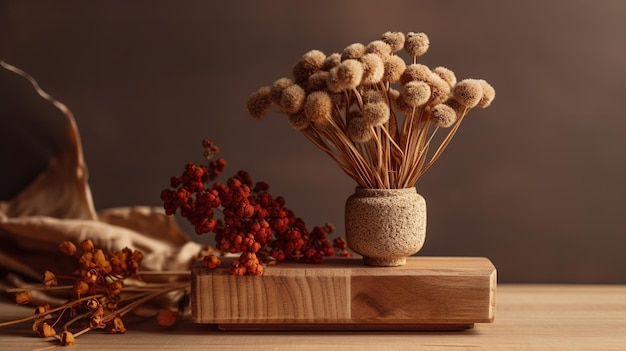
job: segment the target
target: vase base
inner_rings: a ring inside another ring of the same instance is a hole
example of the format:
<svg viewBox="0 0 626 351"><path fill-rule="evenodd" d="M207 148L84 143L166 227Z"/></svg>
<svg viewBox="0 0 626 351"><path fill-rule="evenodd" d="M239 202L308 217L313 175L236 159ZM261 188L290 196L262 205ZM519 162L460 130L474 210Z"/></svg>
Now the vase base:
<svg viewBox="0 0 626 351"><path fill-rule="evenodd" d="M363 256L363 262L365 265L372 266L387 267L391 267L404 266L406 263L406 257L383 258L377 257L369 257Z"/></svg>

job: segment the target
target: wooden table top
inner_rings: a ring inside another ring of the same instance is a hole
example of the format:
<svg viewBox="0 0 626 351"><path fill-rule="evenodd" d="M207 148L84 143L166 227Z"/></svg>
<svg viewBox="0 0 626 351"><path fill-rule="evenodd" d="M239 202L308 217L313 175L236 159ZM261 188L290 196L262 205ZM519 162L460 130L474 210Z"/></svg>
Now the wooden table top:
<svg viewBox="0 0 626 351"><path fill-rule="evenodd" d="M174 328L166 329L159 327L153 319L129 325L127 334L107 334L95 331L83 335L76 340L73 350L206 350L212 348L216 350L359 350L457 350L472 349L499 350L626 350L626 285L498 285L495 323L477 324L470 330L454 332L361 332L347 331L275 332L245 332L221 331L210 325L197 325L188 320L178 324ZM33 335L29 322L15 326L0 328L0 350L38 350L55 349L55 344ZM6 299L0 302L0 320L4 321L31 314L33 309L14 305Z"/></svg>

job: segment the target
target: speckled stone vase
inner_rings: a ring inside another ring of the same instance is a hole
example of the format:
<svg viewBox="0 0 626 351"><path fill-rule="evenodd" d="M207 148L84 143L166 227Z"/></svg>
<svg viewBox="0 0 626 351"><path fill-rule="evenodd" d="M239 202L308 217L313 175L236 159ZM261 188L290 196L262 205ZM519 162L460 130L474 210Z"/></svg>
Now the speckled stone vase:
<svg viewBox="0 0 626 351"><path fill-rule="evenodd" d="M424 198L418 194L415 188L393 189L373 189L357 187L354 194L347 199L345 207L345 228L348 247L355 252L363 256L363 264L375 266L400 266L406 264L406 257L416 253L420 250L424 243L426 231L426 204Z"/></svg>

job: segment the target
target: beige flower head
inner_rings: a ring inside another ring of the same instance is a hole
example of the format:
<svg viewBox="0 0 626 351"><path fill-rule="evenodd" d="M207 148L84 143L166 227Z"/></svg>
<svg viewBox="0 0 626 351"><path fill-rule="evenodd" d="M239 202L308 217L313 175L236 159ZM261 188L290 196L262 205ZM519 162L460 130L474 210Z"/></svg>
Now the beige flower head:
<svg viewBox="0 0 626 351"><path fill-rule="evenodd" d="M303 107L306 96L306 94L302 87L296 84L295 84L283 90L280 101L279 105L285 113L289 114L293 114L299 112Z"/></svg>
<svg viewBox="0 0 626 351"><path fill-rule="evenodd" d="M407 66L400 78L400 84L404 85L411 81L428 81L433 72L426 65L420 64L411 64Z"/></svg>
<svg viewBox="0 0 626 351"><path fill-rule="evenodd" d="M333 54L327 56L322 66L322 70L327 71L340 64L341 62L341 54L337 53L333 53Z"/></svg>
<svg viewBox="0 0 626 351"><path fill-rule="evenodd" d="M382 92L378 90L372 89L366 89L361 92L361 97L363 102L367 104L367 103L371 103L384 101L384 97Z"/></svg>
<svg viewBox="0 0 626 351"><path fill-rule="evenodd" d="M428 79L428 83L431 89L431 98L428 104L434 105L445 102L450 95L451 89L447 82L438 75L436 73L432 73Z"/></svg>
<svg viewBox="0 0 626 351"><path fill-rule="evenodd" d="M303 110L306 117L310 119L313 123L317 125L322 125L330 123L333 105L331 98L327 92L323 91L315 91L308 95L305 102Z"/></svg>
<svg viewBox="0 0 626 351"><path fill-rule="evenodd" d="M392 32L388 31L382 35L381 40L388 44L391 48L392 52L397 52L403 49L405 42L405 37L403 33L401 32Z"/></svg>
<svg viewBox="0 0 626 351"><path fill-rule="evenodd" d="M401 98L403 99L407 106L414 107L418 107L424 105L430 99L431 95L431 90L430 86L426 83L421 81L410 81L404 85L401 94Z"/></svg>
<svg viewBox="0 0 626 351"><path fill-rule="evenodd" d="M364 105L362 113L367 123L373 125L374 127L378 127L383 125L389 121L390 115L390 110L389 105L383 101L379 101L381 102L368 103Z"/></svg>
<svg viewBox="0 0 626 351"><path fill-rule="evenodd" d="M402 96L402 93L397 91L398 90L393 90L392 94L391 90L389 95L392 100L394 107L398 110L407 115L412 113L413 111L413 107L409 106L405 101Z"/></svg>
<svg viewBox="0 0 626 351"><path fill-rule="evenodd" d="M276 105L280 104L280 100L282 95L283 90L290 86L294 85L295 83L292 79L284 77L283 77L274 81L271 86L271 96L272 100Z"/></svg>
<svg viewBox="0 0 626 351"><path fill-rule="evenodd" d="M308 128L310 124L310 120L305 115L303 111L298 112L300 113L289 115L288 117L288 121L291 127L295 129L296 130L300 131L304 130Z"/></svg>
<svg viewBox="0 0 626 351"><path fill-rule="evenodd" d="M481 85L478 80L474 79L464 79L456 84L454 87L453 92L455 99L468 108L472 108L478 105L481 100L483 96L483 89Z"/></svg>
<svg viewBox="0 0 626 351"><path fill-rule="evenodd" d="M362 62L363 67L363 71L362 84L375 84L381 81L384 75L385 70L384 63L382 59L379 55L372 53L367 53L361 57L360 61Z"/></svg>
<svg viewBox="0 0 626 351"><path fill-rule="evenodd" d="M294 66L292 71L297 83L306 82L309 76L317 71L321 69L325 61L326 57L324 53L318 50L311 50L303 55L300 59Z"/></svg>
<svg viewBox="0 0 626 351"><path fill-rule="evenodd" d="M468 109L457 100L452 97L447 100L446 100L444 104L452 108L455 112L457 116L457 118L464 114Z"/></svg>
<svg viewBox="0 0 626 351"><path fill-rule="evenodd" d="M352 59L347 59L337 66L331 69L327 83L329 89L333 92L339 92L356 88L361 82L363 74L363 65L359 61Z"/></svg>
<svg viewBox="0 0 626 351"><path fill-rule="evenodd" d="M257 119L261 119L270 107L272 103L271 93L271 89L269 86L265 86L258 89L249 96L247 103L247 108L248 112L253 118Z"/></svg>
<svg viewBox="0 0 626 351"><path fill-rule="evenodd" d="M458 118L458 116L454 109L448 105L444 104L437 104L431 109L430 113L432 117L437 123L439 125L446 128L451 126L455 123Z"/></svg>
<svg viewBox="0 0 626 351"><path fill-rule="evenodd" d="M353 43L343 49L341 56L341 61L344 61L349 59L353 59L357 60L361 58L365 52L365 47L363 44L359 43Z"/></svg>
<svg viewBox="0 0 626 351"><path fill-rule="evenodd" d="M483 90L483 95L477 106L484 108L488 107L495 98L495 90L489 83L484 80L481 79L477 81L481 86Z"/></svg>
<svg viewBox="0 0 626 351"><path fill-rule="evenodd" d="M455 86L457 82L457 80L455 74L453 71L445 67L441 66L434 68L432 71L438 75L445 81L446 81L451 88Z"/></svg>
<svg viewBox="0 0 626 351"><path fill-rule="evenodd" d="M390 55L384 62L384 73L383 80L390 83L397 83L404 72L406 68L406 64L404 60L400 57L396 55Z"/></svg>
<svg viewBox="0 0 626 351"><path fill-rule="evenodd" d="M372 136L370 128L364 116L354 116L349 119L346 131L347 136L355 143L364 143L370 140Z"/></svg>
<svg viewBox="0 0 626 351"><path fill-rule="evenodd" d="M404 49L410 56L415 57L419 57L426 53L429 47L429 40L428 36L424 33L419 33L409 32L405 38L405 42Z"/></svg>
<svg viewBox="0 0 626 351"><path fill-rule="evenodd" d="M330 74L328 71L318 71L310 76L305 86L305 91L310 92L326 89L326 83Z"/></svg>
<svg viewBox="0 0 626 351"><path fill-rule="evenodd" d="M367 45L365 49L365 53L372 53L376 54L382 58L386 58L392 54L392 49L390 45L385 42L381 40L376 40L371 42Z"/></svg>

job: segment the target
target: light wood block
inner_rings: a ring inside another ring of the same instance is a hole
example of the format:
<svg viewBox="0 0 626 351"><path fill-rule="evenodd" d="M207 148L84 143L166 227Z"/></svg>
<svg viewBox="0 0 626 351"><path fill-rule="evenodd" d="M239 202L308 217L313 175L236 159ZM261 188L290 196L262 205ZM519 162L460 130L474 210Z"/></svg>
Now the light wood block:
<svg viewBox="0 0 626 351"><path fill-rule="evenodd" d="M491 323L495 316L496 280L496 269L488 259L469 257L409 257L406 265L399 267L373 267L363 265L361 258L332 258L319 265L291 263L281 263L267 268L262 276L230 276L227 271L227 262L220 268L212 270L196 265L192 270L191 293L192 315L195 323L216 324L222 329L289 329L412 330L469 329L476 323Z"/></svg>

